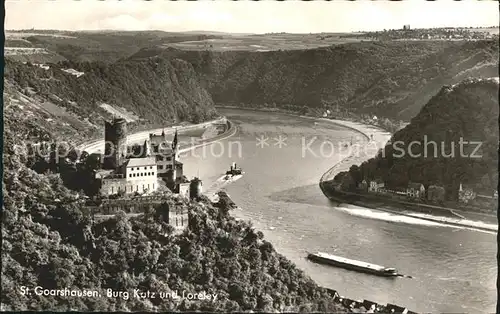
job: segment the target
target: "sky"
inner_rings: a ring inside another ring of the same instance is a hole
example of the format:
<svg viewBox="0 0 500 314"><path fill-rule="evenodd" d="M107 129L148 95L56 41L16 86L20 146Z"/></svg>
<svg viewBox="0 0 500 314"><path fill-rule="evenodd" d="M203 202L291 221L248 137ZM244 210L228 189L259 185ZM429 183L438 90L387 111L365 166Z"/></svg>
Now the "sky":
<svg viewBox="0 0 500 314"><path fill-rule="evenodd" d="M6 0L6 5L5 30L20 29L96 30L159 30L175 32L199 30L238 33L262 33L277 32L300 33L345 32L391 29L398 29L407 23L413 28L487 26L499 25L499 2L491 0L465 0L461 1L441 0L430 2L419 0L407 0L399 2L358 0L354 1L335 0L331 2L319 1L306 2L289 0L284 2L266 0L257 2L220 0L214 1L202 0L195 2L159 0L148 1L136 0L108 0L104 1L88 0L79 1L69 0Z"/></svg>

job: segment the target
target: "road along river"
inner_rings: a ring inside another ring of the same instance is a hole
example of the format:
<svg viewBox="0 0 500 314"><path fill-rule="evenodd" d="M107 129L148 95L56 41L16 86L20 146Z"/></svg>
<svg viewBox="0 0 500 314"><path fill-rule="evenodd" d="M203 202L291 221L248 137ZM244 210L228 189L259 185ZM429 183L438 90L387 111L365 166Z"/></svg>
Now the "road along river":
<svg viewBox="0 0 500 314"><path fill-rule="evenodd" d="M245 172L244 177L225 188L241 210L234 210L235 217L251 221L279 251L307 272L318 284L335 289L347 297L372 300L381 303L395 303L420 312L457 312L494 313L496 300L496 237L491 233L449 226L435 222L349 205L338 206L325 198L318 186L318 179L335 164L346 157L339 142L362 141L358 132L325 121L308 119L277 113L221 108L220 112L240 128L235 136L191 151L181 155L187 177L200 176L207 187L224 173L234 160ZM396 268L415 279L386 279L331 267L314 264L305 259L305 250L326 252Z"/></svg>

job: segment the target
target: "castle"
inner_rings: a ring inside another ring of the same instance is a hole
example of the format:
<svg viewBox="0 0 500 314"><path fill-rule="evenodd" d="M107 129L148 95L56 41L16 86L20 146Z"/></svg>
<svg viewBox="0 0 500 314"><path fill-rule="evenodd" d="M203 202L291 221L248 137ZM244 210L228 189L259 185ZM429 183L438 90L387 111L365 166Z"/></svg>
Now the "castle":
<svg viewBox="0 0 500 314"><path fill-rule="evenodd" d="M178 159L178 134L176 130L172 143L167 142L166 135L164 131L159 135L149 133L149 137L142 146L138 145L131 147L127 146L127 131L125 119L114 118L111 122L105 122L105 153L102 159L102 169L96 172L96 179L100 181L100 194L104 196L134 194L148 195L158 190L159 184L165 184L170 190L183 196L190 197L190 191L195 191L198 196L201 189L201 183L199 179L192 182L188 181L183 174L183 165ZM189 186L195 183L200 186L195 189Z"/></svg>

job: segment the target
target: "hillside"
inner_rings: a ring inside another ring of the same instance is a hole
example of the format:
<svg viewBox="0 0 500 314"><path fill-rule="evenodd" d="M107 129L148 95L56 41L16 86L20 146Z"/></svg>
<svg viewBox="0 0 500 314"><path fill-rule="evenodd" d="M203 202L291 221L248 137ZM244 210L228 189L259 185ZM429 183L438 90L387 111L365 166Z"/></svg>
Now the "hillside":
<svg viewBox="0 0 500 314"><path fill-rule="evenodd" d="M277 310L286 311L347 311L343 307L333 302L327 291L319 287L306 275L273 249L272 245L263 239L262 233L255 231L249 223L237 221L229 216L227 206L214 207L206 198L196 203L170 197L159 208L139 218L128 218L123 213L110 220L98 222L84 212L73 200L77 198L77 194L65 188L57 174L40 175L27 167L28 158L14 147L24 142L24 129L39 135L42 131L27 119L5 123L3 159L2 250L2 272L1 311L41 310L46 311L197 311L208 312L253 310L269 312ZM94 298L47 295L23 295L20 290L22 286L32 289L38 285L46 289L88 289L100 291L104 296ZM180 235L174 235L163 217L164 210L180 208L189 210L189 229ZM158 293L172 291L195 293L203 291L219 295L216 301L179 301L158 298ZM130 292L130 299L105 297L105 288ZM133 289L156 292L156 299L142 299L134 297Z"/></svg>
<svg viewBox="0 0 500 314"><path fill-rule="evenodd" d="M78 32L53 30L27 30L23 31L6 31L6 54L10 59L25 62L40 63L65 61L88 62L97 61L111 63L127 57L137 52L142 48L160 46L171 43L219 38L222 37L208 34L190 33L173 33L158 31L82 31ZM20 51L14 48L26 48ZM42 49L42 51L37 51L33 49Z"/></svg>
<svg viewBox="0 0 500 314"><path fill-rule="evenodd" d="M353 43L307 50L270 51L266 52L231 51L224 52L212 51L187 51L172 49L154 48L144 49L132 56L131 59L145 59L154 56L161 56L168 59L174 57L188 60L202 77L205 85L217 104L246 106L257 105L268 107L291 107L302 108L303 106L340 111L348 110L360 114L369 113L384 117L408 120L418 113L425 103L446 84L453 84L471 76L480 77L496 76L498 72L498 42L494 40L485 41L386 41Z"/></svg>
<svg viewBox="0 0 500 314"><path fill-rule="evenodd" d="M7 60L4 97L2 240L2 286L0 307L2 311L42 310L49 311L179 311L226 312L249 311L347 311L342 305L335 303L329 293L276 251L250 223L236 220L230 216L227 204L213 205L207 198L193 203L167 194L163 205L142 217L131 218L122 213L107 221L96 221L76 201L80 194L66 188L60 176L51 172L40 174L35 171L36 160L23 149L27 142L63 140L77 142L98 134L102 118L110 115L110 107L121 112L129 112L129 117L143 123L156 122L165 124L183 116L197 119L196 110L214 110L207 92L197 84L196 75L189 64L180 60L149 60L145 62L125 61L109 65L97 63L32 65ZM102 297L85 298L44 295L23 295L20 289L24 286L32 289L37 286L48 289L97 290ZM180 235L175 235L162 214L166 211L181 208L189 212L189 229ZM158 292L203 293L217 294L217 300L196 301L159 299ZM105 297L106 288L130 293L130 299ZM134 298L133 289L156 292L156 299ZM98 105L105 100L114 105Z"/></svg>
<svg viewBox="0 0 500 314"><path fill-rule="evenodd" d="M498 179L498 152L499 132L498 128L499 100L498 95L499 83L498 78L492 79L469 79L452 86L445 86L426 104L418 115L403 129L393 135L391 142L377 156L364 163L354 170L358 182L362 177L368 180L383 179L388 187L394 189L405 189L409 181L422 183L426 186L433 184L445 187L447 200L457 200L459 183L472 187L479 194L490 195L497 189ZM464 143L462 151L460 147L461 138Z"/></svg>
<svg viewBox="0 0 500 314"><path fill-rule="evenodd" d="M13 114L30 115L29 111L34 108L48 121L52 121L52 128L55 132L58 121L69 125L74 131L87 133L87 129L99 129L102 125L102 119L122 111L137 125L152 126L164 126L175 121L187 121L198 122L212 117L216 114L211 97L200 85L196 73L187 62L180 60L169 60L125 61L112 64L96 63L68 63L37 65L25 64L14 61L6 60L5 75L6 88L5 101L13 103ZM39 114L34 118L39 119Z"/></svg>

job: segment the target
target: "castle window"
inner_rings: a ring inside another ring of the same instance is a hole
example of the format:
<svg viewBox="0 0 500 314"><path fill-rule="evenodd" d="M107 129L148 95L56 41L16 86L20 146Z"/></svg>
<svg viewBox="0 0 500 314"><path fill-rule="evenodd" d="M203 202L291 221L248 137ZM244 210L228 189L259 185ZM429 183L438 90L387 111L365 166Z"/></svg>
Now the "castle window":
<svg viewBox="0 0 500 314"><path fill-rule="evenodd" d="M158 167L161 171L163 169L163 165L159 165Z"/></svg>
<svg viewBox="0 0 500 314"><path fill-rule="evenodd" d="M131 170L132 171L135 169L132 167Z"/></svg>
<svg viewBox="0 0 500 314"><path fill-rule="evenodd" d="M150 165L150 169L153 169L152 165L151 167Z"/></svg>

